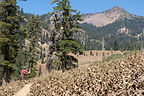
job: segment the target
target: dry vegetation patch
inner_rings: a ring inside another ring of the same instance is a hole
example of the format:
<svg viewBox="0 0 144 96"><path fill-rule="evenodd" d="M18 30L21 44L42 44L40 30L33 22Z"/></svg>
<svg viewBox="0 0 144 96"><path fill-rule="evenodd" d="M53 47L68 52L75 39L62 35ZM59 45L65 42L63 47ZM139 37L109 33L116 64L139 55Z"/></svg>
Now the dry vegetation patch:
<svg viewBox="0 0 144 96"><path fill-rule="evenodd" d="M128 56L122 59L114 60L111 61L107 63L97 63L93 66L86 68L79 68L68 71L63 73L57 74L51 74L47 77L42 79L39 79L36 83L35 82L31 88L31 93L27 96L99 96L97 95L106 96L143 96L144 94L144 58L143 54L138 54L134 55Z"/></svg>
<svg viewBox="0 0 144 96"><path fill-rule="evenodd" d="M70 70L63 73L53 73L45 77L43 76L32 79L31 79L27 82L32 82L34 83L31 88L31 90L28 96L100 96L144 96L144 54L140 53L135 55L130 55L124 58L119 59L115 60L111 60L110 62L101 63L97 63L89 67L82 67ZM11 83L4 87L0 87L0 96L12 96L23 87L23 84L19 81L12 81Z"/></svg>
<svg viewBox="0 0 144 96"><path fill-rule="evenodd" d="M22 81L12 81L12 82L8 84L5 86L0 87L0 96L13 96L15 92L16 93L18 91L24 86L21 82Z"/></svg>
<svg viewBox="0 0 144 96"><path fill-rule="evenodd" d="M25 86L25 84L23 84L21 80L16 80L18 81L12 81L6 85L5 86L1 86L0 89L0 96L12 96ZM26 81L26 84L35 82L40 78L38 77L34 78L32 78Z"/></svg>

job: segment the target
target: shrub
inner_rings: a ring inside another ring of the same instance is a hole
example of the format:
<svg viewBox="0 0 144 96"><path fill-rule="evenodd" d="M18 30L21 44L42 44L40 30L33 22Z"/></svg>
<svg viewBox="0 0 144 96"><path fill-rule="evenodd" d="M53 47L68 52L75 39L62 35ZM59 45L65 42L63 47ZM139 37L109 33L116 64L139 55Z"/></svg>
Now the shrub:
<svg viewBox="0 0 144 96"><path fill-rule="evenodd" d="M113 59L118 59L124 56L121 54L114 54L108 57L103 61L108 62Z"/></svg>

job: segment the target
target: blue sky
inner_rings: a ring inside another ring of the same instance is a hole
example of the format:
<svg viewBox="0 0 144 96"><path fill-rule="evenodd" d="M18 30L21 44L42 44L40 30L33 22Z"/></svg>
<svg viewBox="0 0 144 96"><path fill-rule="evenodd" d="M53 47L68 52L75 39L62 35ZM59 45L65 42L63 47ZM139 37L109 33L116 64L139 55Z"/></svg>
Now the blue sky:
<svg viewBox="0 0 144 96"><path fill-rule="evenodd" d="M71 8L76 9L79 11L83 14L89 13L93 13L105 11L105 10L110 9L115 6L118 6L123 8L129 12L130 13L137 15L144 16L144 0L70 0L73 7ZM52 12L53 8L52 10L53 5L50 4L50 1L52 0L28 0L27 2L19 1L18 4L20 7L24 9L24 12L32 13L41 15L44 14L49 13L47 12Z"/></svg>

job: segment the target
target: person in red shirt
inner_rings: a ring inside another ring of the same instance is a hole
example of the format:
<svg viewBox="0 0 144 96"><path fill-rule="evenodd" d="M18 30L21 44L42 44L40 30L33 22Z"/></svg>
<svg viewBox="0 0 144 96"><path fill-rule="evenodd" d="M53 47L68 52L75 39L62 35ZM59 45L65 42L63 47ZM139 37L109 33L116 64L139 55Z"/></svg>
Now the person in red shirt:
<svg viewBox="0 0 144 96"><path fill-rule="evenodd" d="M27 72L25 67L24 67L21 73L22 77L22 82L25 83L26 82Z"/></svg>

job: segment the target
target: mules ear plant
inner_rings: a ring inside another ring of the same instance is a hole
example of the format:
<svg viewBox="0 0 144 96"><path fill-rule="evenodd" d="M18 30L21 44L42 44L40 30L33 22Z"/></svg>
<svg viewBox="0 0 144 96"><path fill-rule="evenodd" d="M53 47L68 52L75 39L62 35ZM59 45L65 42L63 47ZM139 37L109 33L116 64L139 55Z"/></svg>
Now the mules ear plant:
<svg viewBox="0 0 144 96"><path fill-rule="evenodd" d="M38 85L42 87L39 89L37 89L38 94L36 95L40 96L40 94L45 93L46 95L47 96L52 95L52 94L56 96L64 95L71 96L95 96L99 95L106 96L110 96L125 95L123 96L136 95L143 96L144 92L144 69L143 71L144 65L144 60L142 55L140 54L135 55L137 56L133 55L129 56L121 59L115 60L105 63L99 63L95 65L88 68L82 67L84 68L79 68L73 69L73 70L58 74L52 74L43 80L40 81L35 83L31 88L31 93L34 93L36 90L35 90L38 86Z"/></svg>

